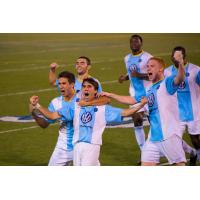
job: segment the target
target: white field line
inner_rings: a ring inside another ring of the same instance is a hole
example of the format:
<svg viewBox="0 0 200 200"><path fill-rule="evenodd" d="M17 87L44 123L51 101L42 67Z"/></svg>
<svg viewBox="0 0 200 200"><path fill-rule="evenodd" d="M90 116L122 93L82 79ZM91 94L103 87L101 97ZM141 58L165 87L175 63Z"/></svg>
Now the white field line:
<svg viewBox="0 0 200 200"><path fill-rule="evenodd" d="M40 126L33 126L29 127L15 129L12 129L4 131L0 131L0 135L2 133L7 133L21 131L27 130L31 129L40 128ZM50 124L50 126L54 126L58 124L57 123L55 124Z"/></svg>
<svg viewBox="0 0 200 200"><path fill-rule="evenodd" d="M55 88L45 88L47 89L32 90L31 91L17 92L13 93L1 94L0 97L3 97L14 96L28 94L32 94L36 93L35 94L39 93L44 92L55 90L57 89ZM110 84L118 82L117 80L113 80L111 81L107 81L101 82L102 86L104 84Z"/></svg>
<svg viewBox="0 0 200 200"><path fill-rule="evenodd" d="M48 64L47 66L30 67L24 68L18 68L8 69L4 69L0 70L0 73L12 72L23 71L37 70L42 69L47 69L49 68ZM92 62L92 64L94 64L108 62L123 61L123 57L122 59L109 59L105 60L97 61ZM164 52L162 53L157 53L153 55L155 56L169 56L172 54L168 52ZM74 65L74 63L69 63L71 64L61 64L60 67L66 67L67 65L70 66ZM200 50L198 49L194 50L189 52L192 53L196 53L200 52ZM30 65L29 63L28 65ZM34 65L36 65L35 63Z"/></svg>

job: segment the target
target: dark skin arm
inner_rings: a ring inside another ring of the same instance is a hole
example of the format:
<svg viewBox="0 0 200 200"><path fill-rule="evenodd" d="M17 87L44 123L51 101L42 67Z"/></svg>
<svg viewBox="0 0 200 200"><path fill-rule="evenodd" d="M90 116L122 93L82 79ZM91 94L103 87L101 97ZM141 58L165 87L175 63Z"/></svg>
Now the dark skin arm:
<svg viewBox="0 0 200 200"><path fill-rule="evenodd" d="M131 75L133 76L131 77L137 77L137 78L149 81L148 74L146 73L140 73L136 71L133 71Z"/></svg>

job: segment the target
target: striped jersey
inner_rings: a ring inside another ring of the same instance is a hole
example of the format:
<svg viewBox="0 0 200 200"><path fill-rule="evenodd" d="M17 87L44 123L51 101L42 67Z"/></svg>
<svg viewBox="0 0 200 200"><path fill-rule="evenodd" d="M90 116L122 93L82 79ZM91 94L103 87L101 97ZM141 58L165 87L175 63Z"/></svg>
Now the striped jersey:
<svg viewBox="0 0 200 200"><path fill-rule="evenodd" d="M61 145L61 148L67 148L68 152L69 151L73 150L73 146L72 142L74 133L73 122L73 112L69 112L71 111L67 108L69 107L73 105L74 105L74 101L76 100L76 94L71 101L66 102L62 96L61 96L54 98L50 103L48 109L52 112L59 112L59 110L64 109L68 112L67 114L67 118L61 117L59 120L60 125L59 132L59 141L60 139L59 145ZM55 122L55 120L48 120L49 123L51 123Z"/></svg>
<svg viewBox="0 0 200 200"><path fill-rule="evenodd" d="M131 74L134 71L136 71L140 73L147 73L147 63L150 57L151 58L153 56L148 53L143 51L140 54L136 55L134 55L131 53L126 56L125 56L124 60L126 67L127 72L129 77L130 82L130 86L129 91L131 96L133 97L138 101L140 101L141 97L146 96L146 88L150 86L151 84L151 82L149 81L143 80L136 77L132 77Z"/></svg>
<svg viewBox="0 0 200 200"><path fill-rule="evenodd" d="M200 68L197 66L191 63L187 63L185 66L185 72L186 76L184 82L182 82L178 88L177 93L177 98L179 111L179 115L180 121L187 122L195 120L200 120L200 72ZM172 65L167 68L166 68L164 72L165 76L177 75L177 68L173 65Z"/></svg>
<svg viewBox="0 0 200 200"><path fill-rule="evenodd" d="M93 106L81 107L77 104L79 103L74 103L74 107L69 108L74 112L74 133L73 144L75 144L79 142L83 142L100 145L102 144L102 135L107 123L114 122L121 122L122 118L121 113L122 113L122 109L113 107L108 105L98 106ZM64 107L59 113L61 116L68 118L67 114L68 115Z"/></svg>
<svg viewBox="0 0 200 200"><path fill-rule="evenodd" d="M150 141L155 142L163 141L164 140L168 138L174 134L180 135L180 124L178 112L178 105L176 92L178 88L178 87L174 85L174 76L170 76L154 84L149 88L147 90L148 107L149 111L150 131Z"/></svg>

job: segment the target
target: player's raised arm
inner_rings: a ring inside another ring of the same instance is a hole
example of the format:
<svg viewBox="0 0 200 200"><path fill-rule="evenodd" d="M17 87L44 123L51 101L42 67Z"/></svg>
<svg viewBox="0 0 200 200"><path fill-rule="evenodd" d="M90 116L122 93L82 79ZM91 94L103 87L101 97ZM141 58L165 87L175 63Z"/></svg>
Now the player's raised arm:
<svg viewBox="0 0 200 200"><path fill-rule="evenodd" d="M39 113L35 108L34 110L34 106L31 104L29 104L29 110L31 114L35 120L38 125L42 128L47 128L49 126L49 122L39 115L41 115L41 113Z"/></svg>
<svg viewBox="0 0 200 200"><path fill-rule="evenodd" d="M32 96L30 99L30 103L34 108L35 109L39 110L43 115L49 119L53 120L56 119L60 118L61 116L57 113L59 112L51 112L46 108L40 105L39 102L39 97L37 96Z"/></svg>
<svg viewBox="0 0 200 200"><path fill-rule="evenodd" d="M102 96L106 96L110 98L114 99L120 103L125 104L132 105L138 103L133 97L129 96L123 96L112 93L104 92L101 93Z"/></svg>
<svg viewBox="0 0 200 200"><path fill-rule="evenodd" d="M124 109L122 112L122 116L125 117L130 116L135 113L143 107L144 107L144 106L148 101L146 97L143 97L141 100L140 104L137 105L139 106L132 108L128 109Z"/></svg>
<svg viewBox="0 0 200 200"><path fill-rule="evenodd" d="M56 63L51 63L50 65L50 69L48 77L49 77L49 82L51 86L56 86L56 78L57 80L56 73L56 69L58 66L58 64Z"/></svg>
<svg viewBox="0 0 200 200"><path fill-rule="evenodd" d="M178 73L174 79L174 84L177 85L181 84L184 80L185 78L184 62L183 55L181 51L176 51L174 54L174 58L175 60L178 64Z"/></svg>

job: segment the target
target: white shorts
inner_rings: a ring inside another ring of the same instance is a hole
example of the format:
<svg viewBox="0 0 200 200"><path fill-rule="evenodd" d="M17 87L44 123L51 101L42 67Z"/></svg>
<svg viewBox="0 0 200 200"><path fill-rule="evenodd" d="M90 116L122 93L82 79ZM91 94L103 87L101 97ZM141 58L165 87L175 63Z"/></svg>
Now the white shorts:
<svg viewBox="0 0 200 200"><path fill-rule="evenodd" d="M144 162L160 163L160 157L164 155L167 159L169 163L169 164L173 164L182 162L186 162L185 152L184 151L182 145L182 140L179 136L175 135L173 135L173 136L161 142L156 142L146 141L146 142L142 150L142 156L141 161Z"/></svg>
<svg viewBox="0 0 200 200"><path fill-rule="evenodd" d="M100 165L99 161L100 149L100 145L97 145L83 142L79 142L74 145L74 158L73 162L74 166L98 166Z"/></svg>
<svg viewBox="0 0 200 200"><path fill-rule="evenodd" d="M182 137L185 131L187 125L188 129L188 133L191 135L200 135L200 120L196 120L196 121L185 122L181 122L181 133L182 133L181 137Z"/></svg>
<svg viewBox="0 0 200 200"><path fill-rule="evenodd" d="M65 138L63 138L63 137L59 135L57 143L53 153L48 164L48 166L67 166L72 165L73 161L73 150L67 150L67 146Z"/></svg>
<svg viewBox="0 0 200 200"><path fill-rule="evenodd" d="M66 149L60 148L56 146L52 155L48 164L48 166L67 166L72 165L73 157L73 151L67 151Z"/></svg>

